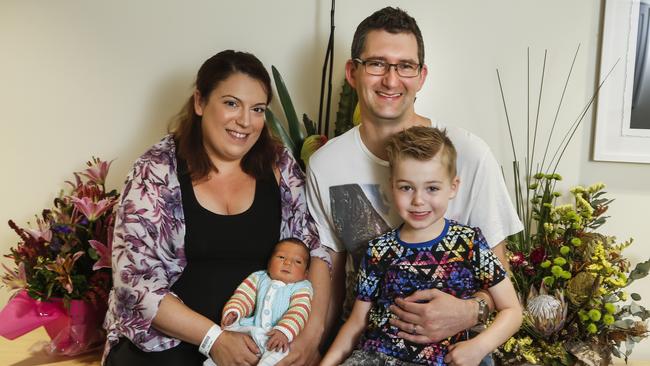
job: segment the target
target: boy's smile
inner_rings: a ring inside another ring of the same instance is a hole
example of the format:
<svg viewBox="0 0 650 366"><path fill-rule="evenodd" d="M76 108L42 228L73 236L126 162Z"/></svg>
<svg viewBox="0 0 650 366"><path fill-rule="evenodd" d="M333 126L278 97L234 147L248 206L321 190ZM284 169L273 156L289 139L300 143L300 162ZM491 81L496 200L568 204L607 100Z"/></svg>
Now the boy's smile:
<svg viewBox="0 0 650 366"><path fill-rule="evenodd" d="M446 212L449 200L456 196L459 182L457 177L450 177L446 166L441 160L439 152L433 159L422 161L411 158L403 158L396 161L393 168L391 181L393 199L396 210L404 222L400 235L403 240L409 242L422 242L430 240L438 236L444 228L444 216Z"/></svg>

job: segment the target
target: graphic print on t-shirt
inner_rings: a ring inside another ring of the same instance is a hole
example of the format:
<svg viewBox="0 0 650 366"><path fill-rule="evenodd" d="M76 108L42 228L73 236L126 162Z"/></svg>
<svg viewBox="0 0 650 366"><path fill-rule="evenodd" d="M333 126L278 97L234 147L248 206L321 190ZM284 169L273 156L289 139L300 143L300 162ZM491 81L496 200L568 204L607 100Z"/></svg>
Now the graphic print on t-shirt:
<svg viewBox="0 0 650 366"><path fill-rule="evenodd" d="M377 210L382 210L384 215L388 216L389 206L383 196L379 185L373 184L364 185L354 184L348 184L330 187L330 201L333 223L338 236L345 246L348 253L346 267L346 293L343 311L343 319L347 318L356 297L356 275L360 261L364 254L368 242L391 229L387 222Z"/></svg>
<svg viewBox="0 0 650 366"><path fill-rule="evenodd" d="M333 221L335 229L339 237L354 260L354 268L358 267L359 259L363 254L368 241L392 229L386 222L375 207L380 206L385 210L384 215L388 211L388 207L381 198L380 190L378 185L366 185L365 190L358 184L348 184L330 187L330 201Z"/></svg>

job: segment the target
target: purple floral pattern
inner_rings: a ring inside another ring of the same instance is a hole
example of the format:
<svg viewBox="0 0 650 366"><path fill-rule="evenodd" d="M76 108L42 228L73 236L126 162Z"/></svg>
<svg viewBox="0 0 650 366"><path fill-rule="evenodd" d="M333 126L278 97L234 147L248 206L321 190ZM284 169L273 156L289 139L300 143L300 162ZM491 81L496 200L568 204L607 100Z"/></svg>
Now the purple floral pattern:
<svg viewBox="0 0 650 366"><path fill-rule="evenodd" d="M157 312L160 302L181 274L187 263L184 248L185 225L178 177L175 145L172 136L168 135L138 159L127 178L120 205L117 210L112 255L113 278L114 284L109 297L109 308L104 324L108 333L104 357L120 337L126 337L144 351L162 351L178 345L180 340L165 335L150 326ZM311 249L311 256L319 258L331 265L329 253L320 243L315 224L307 209L305 195L304 174L287 149L282 149L276 162L281 178L279 184L282 208L281 237L295 237L304 241Z"/></svg>

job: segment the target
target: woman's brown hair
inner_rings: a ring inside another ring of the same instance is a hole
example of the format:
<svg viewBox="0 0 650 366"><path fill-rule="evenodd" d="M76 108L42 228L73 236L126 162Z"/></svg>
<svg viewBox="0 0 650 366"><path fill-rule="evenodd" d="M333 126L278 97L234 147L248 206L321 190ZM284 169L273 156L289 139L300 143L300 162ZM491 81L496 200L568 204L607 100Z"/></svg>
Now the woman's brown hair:
<svg viewBox="0 0 650 366"><path fill-rule="evenodd" d="M216 54L204 62L197 74L195 86L203 100L207 101L211 93L220 83L236 73L241 73L259 81L262 85L267 95L267 106L272 100L272 91L270 77L263 64L253 55L249 53L230 50L226 50ZM195 113L194 104L194 96L190 96L185 105L170 128L176 144L178 156L187 163L188 172L194 182L204 178L213 170L218 170L211 161L203 144L203 138L201 124L203 118ZM280 146L270 134L265 124L258 139L251 149L241 160L241 167L244 172L256 178L265 178L273 174L276 156Z"/></svg>

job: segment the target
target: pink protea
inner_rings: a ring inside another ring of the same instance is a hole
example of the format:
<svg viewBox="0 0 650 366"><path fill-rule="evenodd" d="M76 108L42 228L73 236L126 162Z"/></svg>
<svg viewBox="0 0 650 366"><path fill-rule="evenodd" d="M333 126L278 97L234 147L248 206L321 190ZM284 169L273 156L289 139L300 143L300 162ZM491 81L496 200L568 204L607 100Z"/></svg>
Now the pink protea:
<svg viewBox="0 0 650 366"><path fill-rule="evenodd" d="M79 197L71 197L72 200L77 210L81 211L88 219L88 220L92 222L96 220L105 212L112 208L116 201L108 198L103 199L97 202L95 202L91 199L87 197L77 198Z"/></svg>

